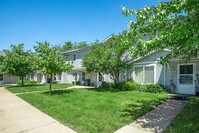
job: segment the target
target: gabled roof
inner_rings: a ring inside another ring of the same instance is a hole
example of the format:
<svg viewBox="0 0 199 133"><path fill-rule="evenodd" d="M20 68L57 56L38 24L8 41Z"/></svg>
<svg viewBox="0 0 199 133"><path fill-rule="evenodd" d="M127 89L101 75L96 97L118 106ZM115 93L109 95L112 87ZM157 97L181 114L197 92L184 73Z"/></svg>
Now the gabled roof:
<svg viewBox="0 0 199 133"><path fill-rule="evenodd" d="M93 48L92 45L89 46L77 49L70 50L65 52L63 52L60 54L69 55L73 53L82 52L82 51L91 50ZM111 35L109 36L104 40L99 44L102 44L104 43L111 38L112 36Z"/></svg>
<svg viewBox="0 0 199 133"><path fill-rule="evenodd" d="M135 62L145 58L157 52L161 51L170 52L170 50L168 49L165 49L161 50L155 50L151 52L150 52L144 56L136 58L137 59L132 60L132 62Z"/></svg>
<svg viewBox="0 0 199 133"><path fill-rule="evenodd" d="M73 53L80 52L92 49L92 45L90 46L88 46L83 48L75 49L64 52L62 52L62 54L67 55L69 55Z"/></svg>

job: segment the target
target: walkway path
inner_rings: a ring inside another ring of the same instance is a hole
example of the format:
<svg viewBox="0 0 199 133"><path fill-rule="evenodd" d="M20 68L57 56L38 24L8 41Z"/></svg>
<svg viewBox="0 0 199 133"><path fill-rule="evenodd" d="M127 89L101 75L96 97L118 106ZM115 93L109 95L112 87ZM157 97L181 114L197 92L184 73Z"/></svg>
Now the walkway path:
<svg viewBox="0 0 199 133"><path fill-rule="evenodd" d="M172 119L176 116L187 103L187 101L181 100L174 100L170 99L168 100L150 112L143 116L139 118L135 121L132 123L128 125L123 127L115 132L116 133L154 133L152 132L158 133L162 132L170 123Z"/></svg>
<svg viewBox="0 0 199 133"><path fill-rule="evenodd" d="M43 113L32 106L23 100L1 87L0 88L0 133L75 133L73 130L65 126L54 119Z"/></svg>

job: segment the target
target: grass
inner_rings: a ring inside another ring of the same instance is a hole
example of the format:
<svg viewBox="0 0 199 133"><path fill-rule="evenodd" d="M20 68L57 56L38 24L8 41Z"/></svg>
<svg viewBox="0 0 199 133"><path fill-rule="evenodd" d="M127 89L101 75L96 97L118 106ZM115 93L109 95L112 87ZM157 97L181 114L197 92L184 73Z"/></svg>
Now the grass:
<svg viewBox="0 0 199 133"><path fill-rule="evenodd" d="M101 92L94 89L77 89L73 90L55 90L52 94L46 93L37 93L25 94L17 95L28 102L45 113L53 117L64 124L81 133L86 132L91 133L98 132L102 133L113 132L125 125L128 124L140 116L141 116L153 109L167 98L168 98L167 94L156 94L134 91L123 91L115 92L105 91Z"/></svg>
<svg viewBox="0 0 199 133"><path fill-rule="evenodd" d="M30 92L35 91L48 91L49 89L49 84L37 84L39 85L34 85L18 86L6 86L5 88L14 93ZM64 89L68 87L72 86L72 84L52 84L52 90L60 89Z"/></svg>
<svg viewBox="0 0 199 133"><path fill-rule="evenodd" d="M165 131L167 133L199 133L199 97L192 97L189 102L182 110L177 117L176 117Z"/></svg>

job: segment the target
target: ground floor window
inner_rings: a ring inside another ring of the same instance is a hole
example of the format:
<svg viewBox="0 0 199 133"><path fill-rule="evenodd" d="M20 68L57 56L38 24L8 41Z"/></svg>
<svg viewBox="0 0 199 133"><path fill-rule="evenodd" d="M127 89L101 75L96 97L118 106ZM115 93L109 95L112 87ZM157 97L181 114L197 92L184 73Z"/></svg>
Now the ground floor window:
<svg viewBox="0 0 199 133"><path fill-rule="evenodd" d="M136 67L134 68L135 72L134 80L138 82L139 83L154 83L154 66L142 66L140 67Z"/></svg>
<svg viewBox="0 0 199 133"><path fill-rule="evenodd" d="M103 76L100 72L99 74L99 81L102 82L103 80Z"/></svg>
<svg viewBox="0 0 199 133"><path fill-rule="evenodd" d="M62 74L60 73L58 74L57 75L57 80L61 80Z"/></svg>
<svg viewBox="0 0 199 133"><path fill-rule="evenodd" d="M3 81L3 74L0 74L0 81Z"/></svg>
<svg viewBox="0 0 199 133"><path fill-rule="evenodd" d="M34 80L34 74L31 74L30 77L31 80Z"/></svg>
<svg viewBox="0 0 199 133"><path fill-rule="evenodd" d="M82 81L85 81L85 72L82 72Z"/></svg>

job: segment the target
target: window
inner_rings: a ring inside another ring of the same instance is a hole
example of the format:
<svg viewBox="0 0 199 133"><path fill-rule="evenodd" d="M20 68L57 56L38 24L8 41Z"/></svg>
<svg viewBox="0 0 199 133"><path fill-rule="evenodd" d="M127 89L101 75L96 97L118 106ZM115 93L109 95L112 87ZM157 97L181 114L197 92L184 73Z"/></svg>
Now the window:
<svg viewBox="0 0 199 133"><path fill-rule="evenodd" d="M77 60L76 59L76 54L74 54L72 58L73 58L73 61Z"/></svg>
<svg viewBox="0 0 199 133"><path fill-rule="evenodd" d="M34 80L34 74L31 74L30 77L31 80Z"/></svg>
<svg viewBox="0 0 199 133"><path fill-rule="evenodd" d="M85 72L82 72L82 81L85 81Z"/></svg>
<svg viewBox="0 0 199 133"><path fill-rule="evenodd" d="M0 81L3 81L3 74L0 74Z"/></svg>
<svg viewBox="0 0 199 133"><path fill-rule="evenodd" d="M154 66L145 66L141 67L135 67L135 73L134 80L138 82L139 83L154 83Z"/></svg>
<svg viewBox="0 0 199 133"><path fill-rule="evenodd" d="M192 85L193 83L193 65L180 65L179 81L180 84Z"/></svg>
<svg viewBox="0 0 199 133"><path fill-rule="evenodd" d="M100 72L99 75L99 81L103 82L101 81L103 81L103 76Z"/></svg>
<svg viewBox="0 0 199 133"><path fill-rule="evenodd" d="M61 80L62 74L60 73L58 74L57 75L57 80Z"/></svg>

